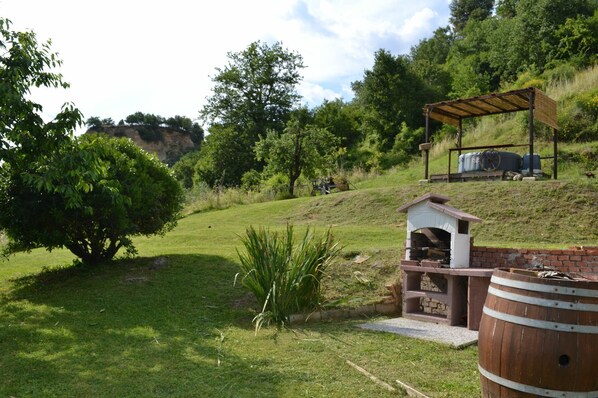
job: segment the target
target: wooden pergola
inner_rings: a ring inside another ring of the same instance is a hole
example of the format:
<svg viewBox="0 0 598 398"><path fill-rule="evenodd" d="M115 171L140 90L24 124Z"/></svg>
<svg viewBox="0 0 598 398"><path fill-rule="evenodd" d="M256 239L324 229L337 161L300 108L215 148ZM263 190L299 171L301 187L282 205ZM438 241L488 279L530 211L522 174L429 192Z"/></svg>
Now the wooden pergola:
<svg viewBox="0 0 598 398"><path fill-rule="evenodd" d="M420 145L420 149L424 151L425 163L425 179L428 180L429 152L431 147L429 129L430 119L435 120L458 127L456 148L449 149L449 168L447 177L449 182L451 177L450 168L450 156L453 151L458 151L460 156L462 150L471 150L489 148L502 148L520 146L529 147L530 160L529 165L529 175L533 177L533 165L534 143L533 124L535 119L553 128L553 156L547 158L553 159L553 178L557 180L557 134L558 130L557 117L557 106L556 101L550 98L540 90L532 87L500 93L495 93L463 99L439 102L425 105L423 109L426 121L425 138L425 143ZM462 119L515 112L529 111L529 143L522 145L509 144L503 145L468 147L462 147L462 140L463 133L462 124Z"/></svg>

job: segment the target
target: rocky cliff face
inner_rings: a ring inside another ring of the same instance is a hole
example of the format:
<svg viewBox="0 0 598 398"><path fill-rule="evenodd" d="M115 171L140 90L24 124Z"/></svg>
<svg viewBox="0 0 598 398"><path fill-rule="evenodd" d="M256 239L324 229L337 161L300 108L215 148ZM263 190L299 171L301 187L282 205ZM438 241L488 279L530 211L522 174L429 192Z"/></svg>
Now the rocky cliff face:
<svg viewBox="0 0 598 398"><path fill-rule="evenodd" d="M197 148L197 146L192 140L190 135L186 132L172 128L130 125L123 126L103 126L100 128L87 130L87 133L95 133L102 132L107 134L112 137L125 137L130 138L133 142L146 151L150 153L156 154L161 161L169 165L173 164L185 154Z"/></svg>

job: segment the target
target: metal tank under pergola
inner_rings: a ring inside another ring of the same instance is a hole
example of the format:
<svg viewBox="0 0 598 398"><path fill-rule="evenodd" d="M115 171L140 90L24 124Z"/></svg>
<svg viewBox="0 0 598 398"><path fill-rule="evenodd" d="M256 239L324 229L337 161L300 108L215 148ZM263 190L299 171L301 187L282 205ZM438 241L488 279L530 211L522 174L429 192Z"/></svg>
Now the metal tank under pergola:
<svg viewBox="0 0 598 398"><path fill-rule="evenodd" d="M425 142L419 146L424 153L425 165L425 179L429 181L429 152L431 148L429 127L431 119L452 125L458 128L456 148L449 148L448 172L446 176L446 181L451 182L451 158L452 152L457 151L460 156L463 150L473 150L518 147L524 146L529 148L529 176L533 176L534 134L534 120L540 121L553 129L553 155L542 159L553 159L553 178L557 180L557 134L558 130L557 117L557 103L537 88L531 87L500 93L495 93L463 99L439 102L424 105L424 113L426 122L425 137ZM462 141L463 132L462 123L463 119L516 112L529 111L529 142L521 145L509 144L486 146L462 147Z"/></svg>

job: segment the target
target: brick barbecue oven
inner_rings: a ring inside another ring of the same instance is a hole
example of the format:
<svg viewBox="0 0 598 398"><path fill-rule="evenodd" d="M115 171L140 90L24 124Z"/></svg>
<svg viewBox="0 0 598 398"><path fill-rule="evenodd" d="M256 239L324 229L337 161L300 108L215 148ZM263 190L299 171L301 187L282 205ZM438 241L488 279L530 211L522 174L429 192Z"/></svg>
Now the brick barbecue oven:
<svg viewBox="0 0 598 398"><path fill-rule="evenodd" d="M429 193L399 208L398 212L408 213L407 223L406 260L427 260L438 261L440 266L447 266L451 268L468 268L470 259L470 245L471 239L469 231L469 222L483 222L479 218L445 204L451 199L447 197Z"/></svg>
<svg viewBox="0 0 598 398"><path fill-rule="evenodd" d="M481 222L482 219L445 204L451 199L444 196L428 193L399 208L399 212L407 213L407 233L405 247L405 260L400 261L403 272L403 317L452 325L463 325L472 330L478 329L484 303L493 269L483 268L470 268L471 235L469 226L471 222Z"/></svg>

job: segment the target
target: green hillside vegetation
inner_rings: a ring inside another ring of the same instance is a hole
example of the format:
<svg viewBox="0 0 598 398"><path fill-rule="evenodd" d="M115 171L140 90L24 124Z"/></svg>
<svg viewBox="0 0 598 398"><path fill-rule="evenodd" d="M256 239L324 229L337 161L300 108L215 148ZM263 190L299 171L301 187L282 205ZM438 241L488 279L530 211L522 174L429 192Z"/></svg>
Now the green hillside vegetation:
<svg viewBox="0 0 598 398"><path fill-rule="evenodd" d="M189 188L201 189L206 186L219 189L237 187L253 190L271 190L288 197L302 195L301 186L316 178L359 169L378 172L409 165L424 138L423 104L532 86L539 88L559 100L560 141L573 144L585 144L598 140L598 98L594 68L598 51L598 10L595 0L519 0L515 1L453 0L450 6L452 25L440 28L411 48L409 54L396 54L386 48L375 51L373 65L366 67L362 78L351 83L354 96L349 102L339 99L325 101L312 109L299 106L301 99L297 91L304 65L301 55L276 44L253 42L244 51L228 54L228 64L216 70L212 94L200 112L200 118L209 126L205 144L196 156L175 167L177 177ZM478 144L516 141L525 142L524 114L496 129L487 122L466 121L466 129L477 123L484 136L473 134L467 142ZM436 144L455 138L456 129L433 122L430 127L431 140ZM565 157L580 163L582 167L596 166L594 145L590 151L565 153ZM535 132L538 138L548 138L549 132L538 125ZM562 90L563 84L573 79L580 81ZM325 137L328 145L323 145L317 137Z"/></svg>

